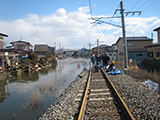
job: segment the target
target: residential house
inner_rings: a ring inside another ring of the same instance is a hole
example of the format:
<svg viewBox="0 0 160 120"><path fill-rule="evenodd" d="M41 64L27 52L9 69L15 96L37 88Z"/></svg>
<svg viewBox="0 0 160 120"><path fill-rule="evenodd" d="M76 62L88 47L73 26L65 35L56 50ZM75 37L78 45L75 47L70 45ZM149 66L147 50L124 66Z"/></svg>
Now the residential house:
<svg viewBox="0 0 160 120"><path fill-rule="evenodd" d="M151 39L147 37L126 37L127 49L128 59L130 59L138 61L144 59L148 58L147 57L147 48L146 50L145 46L153 44L152 43L153 39ZM124 60L124 48L123 37L119 37L116 43L118 49L117 50L117 54L118 60Z"/></svg>
<svg viewBox="0 0 160 120"><path fill-rule="evenodd" d="M160 60L160 27L157 28L153 30L158 32L157 33L158 43L152 44L144 47L148 50L148 59L151 59Z"/></svg>
<svg viewBox="0 0 160 120"><path fill-rule="evenodd" d="M3 49L4 47L4 37L8 37L8 35L1 33L0 34L0 49Z"/></svg>
<svg viewBox="0 0 160 120"><path fill-rule="evenodd" d="M159 44L160 42L160 27L157 28L153 30L157 32L158 42Z"/></svg>
<svg viewBox="0 0 160 120"><path fill-rule="evenodd" d="M14 51L6 49L0 49L0 67L3 67L5 69L7 65L10 66L14 67L16 62L19 60L18 56L20 55L18 54Z"/></svg>
<svg viewBox="0 0 160 120"><path fill-rule="evenodd" d="M93 47L95 48L92 48L92 55L93 53L96 57L98 54L98 48L97 47ZM101 54L102 48L100 46L99 49L99 54Z"/></svg>
<svg viewBox="0 0 160 120"><path fill-rule="evenodd" d="M55 55L55 47L51 47L46 44L36 44L34 48L34 52L38 54L38 58L44 57L46 54L46 52L50 52L52 56Z"/></svg>
<svg viewBox="0 0 160 120"><path fill-rule="evenodd" d="M114 61L117 61L118 60L118 56L117 53L118 49L117 44L112 44L112 46L111 46L113 51L114 51L113 57L112 55Z"/></svg>
<svg viewBox="0 0 160 120"><path fill-rule="evenodd" d="M17 50L17 53L21 55L22 56L28 56L29 53L32 52L32 48L33 46L28 42L19 40L19 41L10 42L11 45L12 43L12 47L9 49L13 49L11 50L16 52Z"/></svg>

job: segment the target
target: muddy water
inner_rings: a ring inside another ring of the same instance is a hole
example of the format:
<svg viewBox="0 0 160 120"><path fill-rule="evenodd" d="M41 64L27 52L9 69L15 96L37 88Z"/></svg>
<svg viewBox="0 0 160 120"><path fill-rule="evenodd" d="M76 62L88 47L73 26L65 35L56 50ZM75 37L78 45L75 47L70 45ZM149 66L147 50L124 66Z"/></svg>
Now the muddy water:
<svg viewBox="0 0 160 120"><path fill-rule="evenodd" d="M77 76L83 69L85 67L89 69L90 60L84 59L75 59L67 58L69 59L59 60L57 66L52 67L47 69L43 69L37 72L32 72L28 74L28 73L15 77L13 76L4 80L0 80L0 119L3 120L11 120L12 118L16 120L20 120L25 119L32 120L37 119L40 115L44 113L45 111L50 105L64 90Z"/></svg>

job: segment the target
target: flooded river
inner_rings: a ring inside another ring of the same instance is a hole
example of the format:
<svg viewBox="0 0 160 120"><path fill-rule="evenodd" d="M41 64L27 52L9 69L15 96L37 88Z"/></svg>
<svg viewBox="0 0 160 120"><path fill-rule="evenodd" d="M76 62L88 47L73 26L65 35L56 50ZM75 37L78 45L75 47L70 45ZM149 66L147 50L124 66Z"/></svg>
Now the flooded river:
<svg viewBox="0 0 160 120"><path fill-rule="evenodd" d="M22 75L16 77L12 76L11 77L4 80L0 80L0 119L3 120L12 120L10 119L20 120L25 119L32 120L36 119L45 112L45 111L52 103L68 86L77 76L83 69L85 66L88 70L89 68L90 60L88 59L78 59L66 58L68 59L59 60L56 66L38 71L39 72L35 71L30 73L26 73Z"/></svg>

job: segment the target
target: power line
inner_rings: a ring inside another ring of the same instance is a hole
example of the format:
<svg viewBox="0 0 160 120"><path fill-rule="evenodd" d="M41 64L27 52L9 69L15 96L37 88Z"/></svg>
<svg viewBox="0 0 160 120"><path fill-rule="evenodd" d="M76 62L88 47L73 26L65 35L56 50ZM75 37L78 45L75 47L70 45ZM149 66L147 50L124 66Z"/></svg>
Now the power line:
<svg viewBox="0 0 160 120"><path fill-rule="evenodd" d="M154 1L146 8L141 12L144 12L145 11L154 4L157 0ZM133 20L129 23L127 24L130 24L137 18L139 17L134 17L136 18L132 19ZM146 3L147 3L148 0L141 6L141 7Z"/></svg>
<svg viewBox="0 0 160 120"><path fill-rule="evenodd" d="M144 9L143 13L145 11L157 1L158 0L153 1L146 9Z"/></svg>
<svg viewBox="0 0 160 120"><path fill-rule="evenodd" d="M135 4L131 9L130 11L138 4L140 0L138 0Z"/></svg>
<svg viewBox="0 0 160 120"><path fill-rule="evenodd" d="M102 39L101 38L104 34L108 28L109 25L109 23L103 32L100 38L98 39ZM111 23L116 13L114 11L114 13L112 17L109 22L110 23ZM120 5L119 3L117 9L121 6Z"/></svg>
<svg viewBox="0 0 160 120"><path fill-rule="evenodd" d="M142 4L138 10L142 8L148 1L149 0L146 0L144 4Z"/></svg>

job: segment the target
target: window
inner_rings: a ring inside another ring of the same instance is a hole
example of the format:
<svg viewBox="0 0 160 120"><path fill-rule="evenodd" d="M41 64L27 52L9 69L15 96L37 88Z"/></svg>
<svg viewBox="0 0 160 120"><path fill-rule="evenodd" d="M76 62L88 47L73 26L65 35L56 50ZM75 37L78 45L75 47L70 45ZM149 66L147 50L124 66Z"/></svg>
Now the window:
<svg viewBox="0 0 160 120"><path fill-rule="evenodd" d="M156 52L156 57L160 57L160 52Z"/></svg>
<svg viewBox="0 0 160 120"><path fill-rule="evenodd" d="M128 46L134 46L134 43L128 43Z"/></svg>
<svg viewBox="0 0 160 120"><path fill-rule="evenodd" d="M24 45L19 45L18 48L22 50L24 50L25 46L24 48Z"/></svg>
<svg viewBox="0 0 160 120"><path fill-rule="evenodd" d="M148 52L148 56L149 58L153 58L153 52Z"/></svg>
<svg viewBox="0 0 160 120"><path fill-rule="evenodd" d="M141 57L143 55L141 54L137 54L138 57Z"/></svg>

